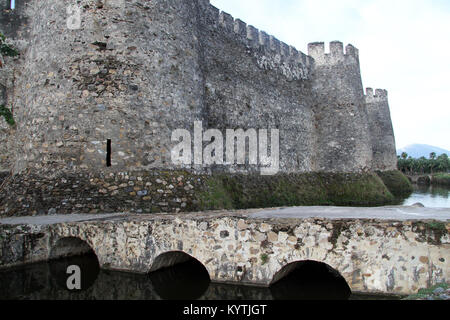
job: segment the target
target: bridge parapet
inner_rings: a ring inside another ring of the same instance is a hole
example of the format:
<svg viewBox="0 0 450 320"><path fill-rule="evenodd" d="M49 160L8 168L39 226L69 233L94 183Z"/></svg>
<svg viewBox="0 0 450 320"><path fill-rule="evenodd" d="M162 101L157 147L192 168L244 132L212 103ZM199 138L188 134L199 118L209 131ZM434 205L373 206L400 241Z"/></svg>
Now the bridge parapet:
<svg viewBox="0 0 450 320"><path fill-rule="evenodd" d="M241 212L182 215L129 215L89 221L65 222L44 225L32 224L14 226L5 224L0 224L0 268L4 268L49 259L53 248L59 240L67 238L78 238L89 244L96 254L102 268L139 273L148 273L183 261L184 253L196 259L205 266L213 282L268 286L288 275L292 263L303 261L315 261L325 263L342 275L353 292L401 294L414 294L421 288L447 281L450 277L450 268L447 260L450 255L449 221L436 221L326 218L269 218L255 214L258 210Z"/></svg>

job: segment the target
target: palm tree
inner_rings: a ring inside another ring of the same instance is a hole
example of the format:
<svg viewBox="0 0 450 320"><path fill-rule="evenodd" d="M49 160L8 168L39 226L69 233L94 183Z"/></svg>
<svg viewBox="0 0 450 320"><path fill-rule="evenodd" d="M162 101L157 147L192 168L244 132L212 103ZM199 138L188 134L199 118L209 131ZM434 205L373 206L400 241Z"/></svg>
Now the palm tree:
<svg viewBox="0 0 450 320"><path fill-rule="evenodd" d="M438 170L441 172L446 172L448 171L450 167L450 163L449 158L447 154L442 154L437 158L437 162Z"/></svg>
<svg viewBox="0 0 450 320"><path fill-rule="evenodd" d="M430 167L431 175L433 175L433 170L436 166L436 154L437 153L433 152L431 153L430 154L430 159L429 163Z"/></svg>

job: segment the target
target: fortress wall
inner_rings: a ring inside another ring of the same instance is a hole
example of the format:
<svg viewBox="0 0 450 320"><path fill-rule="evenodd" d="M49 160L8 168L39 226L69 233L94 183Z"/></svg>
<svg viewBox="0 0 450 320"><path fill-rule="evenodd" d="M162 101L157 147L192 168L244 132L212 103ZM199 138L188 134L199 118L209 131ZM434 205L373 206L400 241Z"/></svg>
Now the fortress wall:
<svg viewBox="0 0 450 320"><path fill-rule="evenodd" d="M12 130L8 124L6 122L3 117L0 117L0 172L4 171L8 171L11 164L12 159L10 159L10 154L8 145L9 143L9 139L10 131Z"/></svg>
<svg viewBox="0 0 450 320"><path fill-rule="evenodd" d="M10 164L10 154L8 146L9 140L10 135L13 130L9 124L5 120L3 116L0 116L0 171L8 171ZM9 109L7 91L9 76L5 75L6 71L8 74L10 70L6 70L6 65L4 65L0 72L0 104L8 107Z"/></svg>
<svg viewBox="0 0 450 320"><path fill-rule="evenodd" d="M312 45L311 58L266 34L212 7L207 0L184 1L174 0L147 1L143 0L80 0L82 22L80 29L70 30L67 26L69 0L53 1L22 1L15 13L21 18L11 35L22 56L13 64L15 73L14 92L6 97L13 105L17 128L6 145L12 156L6 166L13 168L15 175L0 193L0 215L15 215L87 212L172 212L241 207L313 204L318 193L321 203L334 203L334 194L328 200L323 183L333 181L333 175L315 178L301 173L321 171L351 172L371 168L372 153L356 48L348 47L346 56L335 48L329 57ZM195 120L203 121L204 129L280 129L280 172L296 174L262 178L257 166L215 167L211 170L188 166L176 167L170 162L170 151L175 144L169 140L174 129L190 129L191 137ZM380 179L376 192L382 194L376 203L390 200ZM112 141L112 167L106 167L107 139ZM350 185L354 187L372 176L355 176ZM367 204L366 193L348 197ZM229 175L230 172L254 171L252 175ZM11 20L2 20L0 27L8 29ZM273 189L281 186L280 197L274 197ZM211 171L226 174L211 177ZM286 197L285 187L293 194Z"/></svg>
<svg viewBox="0 0 450 320"><path fill-rule="evenodd" d="M11 10L11 6L10 1L5 0L0 2L0 31L8 38L8 42L13 43L17 47L21 48L23 39L27 38L28 30L25 26L28 20L24 11L25 5L29 0L16 0L15 10ZM3 57L3 66L0 70L0 105L4 105L14 112L14 65L20 65L20 58ZM0 171L9 171L12 165L14 160L12 144L13 142L10 137L15 133L14 128L7 124L3 117L0 115Z"/></svg>
<svg viewBox="0 0 450 320"><path fill-rule="evenodd" d="M312 43L308 45L309 55L315 59L314 73L312 77L313 89L316 98L314 108L317 133L317 170L322 171L353 172L370 170L372 163L372 150L369 141L371 141L360 71L359 52L354 46L348 45L345 52L341 42L330 42L330 53L325 53L325 43Z"/></svg>
<svg viewBox="0 0 450 320"><path fill-rule="evenodd" d="M388 94L387 90L377 89L375 91L371 88L367 88L365 97L368 113L373 154L373 163L372 168L375 170L379 170L384 171L397 169L397 163L395 139L388 100Z"/></svg>
<svg viewBox="0 0 450 320"><path fill-rule="evenodd" d="M205 16L202 20L202 43L204 51L206 92L205 97L205 120L210 128L229 129L280 129L280 172L305 172L313 170L311 156L314 151L313 140L314 131L313 124L311 85L309 81L312 64L311 58L261 31L223 12L212 6L208 5Z"/></svg>
<svg viewBox="0 0 450 320"><path fill-rule="evenodd" d="M118 171L168 166L171 130L193 124L194 119L201 118L203 85L199 64L197 27L197 10L195 2L165 1L99 1L82 1L82 22L80 30L70 30L66 25L68 15L66 9L73 2L68 1L46 1L33 2L25 11L30 21L30 43L24 54L25 65L22 72L28 76L17 78L16 91L28 93L16 96L18 130L16 172L20 172L26 168L36 171L51 172L90 170L99 171L106 169L106 141L111 138L113 154L111 170Z"/></svg>
<svg viewBox="0 0 450 320"><path fill-rule="evenodd" d="M3 117L0 117L0 172L4 171L8 171L9 168L11 164L10 163L10 158L9 154L10 154L8 146L10 131L12 130L8 124L6 122ZM0 103L1 105L1 100Z"/></svg>

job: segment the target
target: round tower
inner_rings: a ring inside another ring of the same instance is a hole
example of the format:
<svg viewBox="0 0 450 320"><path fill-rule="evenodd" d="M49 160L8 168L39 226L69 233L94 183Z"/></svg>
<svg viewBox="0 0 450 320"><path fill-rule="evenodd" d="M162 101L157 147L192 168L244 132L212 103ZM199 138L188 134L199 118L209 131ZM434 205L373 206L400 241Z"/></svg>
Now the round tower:
<svg viewBox="0 0 450 320"><path fill-rule="evenodd" d="M394 133L388 100L388 93L386 90L376 89L374 93L373 88L367 88L365 97L367 108L371 135L371 139L373 154L373 169L382 171L397 170L397 165L396 146Z"/></svg>
<svg viewBox="0 0 450 320"><path fill-rule="evenodd" d="M29 2L24 9L28 20L28 45L23 54L24 65L21 72L27 76L18 77L15 87L16 94L13 99L17 121L17 150L14 171L19 172L25 169L58 173L62 171L97 170L101 171L111 165L110 171L130 170L169 165L166 150L170 144L170 132L186 123L191 123L201 115L202 79L200 74L197 35L197 13L196 2L186 1L82 1L75 7L70 0L55 1Z"/></svg>
<svg viewBox="0 0 450 320"><path fill-rule="evenodd" d="M92 182L105 176L126 175L130 172L158 168L170 169L172 165L170 160L171 134L176 128L190 128L195 120L201 119L204 85L199 63L200 57L198 28L199 6L204 5L203 1L188 1L166 0L146 1L104 0L60 1L43 0L39 1L16 1L16 8L9 11L10 18L2 20L0 27L15 41L20 41L21 60L15 66L14 90L7 98L14 107L14 115L17 125L13 138L11 171L24 194L15 196L32 200L30 207L44 208L37 213L44 213L56 202L57 209L67 201L85 202L82 195L107 197L98 192L102 186L93 186ZM45 185L46 189L37 194L26 186ZM106 198L106 208L121 209ZM62 180L72 186L60 192ZM16 205L11 197L5 211ZM126 195L141 191L126 189ZM83 211L89 211L82 202ZM124 199L115 199L120 204Z"/></svg>

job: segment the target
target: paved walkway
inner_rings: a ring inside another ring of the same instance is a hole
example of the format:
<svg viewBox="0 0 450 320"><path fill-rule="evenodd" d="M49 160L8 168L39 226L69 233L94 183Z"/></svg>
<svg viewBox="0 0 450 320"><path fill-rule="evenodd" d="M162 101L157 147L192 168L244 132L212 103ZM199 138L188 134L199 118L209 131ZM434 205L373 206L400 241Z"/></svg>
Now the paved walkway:
<svg viewBox="0 0 450 320"><path fill-rule="evenodd" d="M402 221L409 220L427 220L450 221L450 208L424 208L401 206L363 208L351 207L329 207L318 206L314 207L297 207L266 209L256 209L236 211L224 211L183 214L149 215L137 215L120 213L110 214L83 214L40 216L13 217L0 219L0 224L15 225L25 224L40 225L48 225L60 223L64 223L127 217L132 219L138 217L144 219L162 217L160 216L173 217L204 217L232 215L241 216L258 219L285 219L290 218L295 219L318 218L323 218L332 220L343 219L367 219L390 220Z"/></svg>
<svg viewBox="0 0 450 320"><path fill-rule="evenodd" d="M426 208L399 206L394 206L390 207L379 207L365 208L343 207L294 207L260 211L249 215L250 217L266 219L271 218L315 218L338 219L368 219L391 220L405 221L406 220L436 220L445 221L450 220L450 208Z"/></svg>
<svg viewBox="0 0 450 320"><path fill-rule="evenodd" d="M77 222L93 220L100 220L100 219L124 216L124 214L119 214L82 214L60 215L38 216L12 217L13 218L6 218L0 219L0 224L13 225L29 224L34 225L49 225L61 223Z"/></svg>

